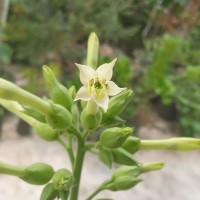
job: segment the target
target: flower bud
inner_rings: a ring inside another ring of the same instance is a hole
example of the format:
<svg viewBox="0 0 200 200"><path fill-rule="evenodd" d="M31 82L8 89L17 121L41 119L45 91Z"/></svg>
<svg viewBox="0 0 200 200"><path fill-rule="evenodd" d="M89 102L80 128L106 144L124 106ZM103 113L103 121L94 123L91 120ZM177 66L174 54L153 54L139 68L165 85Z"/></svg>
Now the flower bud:
<svg viewBox="0 0 200 200"><path fill-rule="evenodd" d="M133 159L131 154L122 148L120 147L121 148L112 149L111 151L113 155L113 159L115 163L116 162L118 164L124 165L128 165L132 166L134 165L138 165L137 161L136 161Z"/></svg>
<svg viewBox="0 0 200 200"><path fill-rule="evenodd" d="M110 128L103 131L100 137L100 144L105 147L110 148L116 148L121 146L126 139L133 131L133 129L128 127L124 128L115 127L111 128Z"/></svg>
<svg viewBox="0 0 200 200"><path fill-rule="evenodd" d="M102 117L102 113L100 109L95 113L97 114L88 114L87 108L86 108L82 111L81 116L81 124L84 129L88 130L92 130L98 128L101 122Z"/></svg>
<svg viewBox="0 0 200 200"><path fill-rule="evenodd" d="M42 185L48 183L51 179L54 173L54 172L53 168L49 165L44 163L35 163L25 168L24 172L25 172L23 176L21 177L20 178L30 184L38 185Z"/></svg>
<svg viewBox="0 0 200 200"><path fill-rule="evenodd" d="M136 137L132 136L129 136L122 145L121 147L127 151L132 154L136 152L139 148L140 144L140 139Z"/></svg>
<svg viewBox="0 0 200 200"><path fill-rule="evenodd" d="M123 166L121 167L120 167L116 170L113 172L112 177L111 179L114 180L120 177L124 176L137 177L139 174L140 176L141 171L141 167L139 166Z"/></svg>
<svg viewBox="0 0 200 200"><path fill-rule="evenodd" d="M56 171L52 178L52 181L55 189L68 191L72 186L73 184L73 177L72 173L68 170L63 168L64 169L58 169L60 170Z"/></svg>
<svg viewBox="0 0 200 200"><path fill-rule="evenodd" d="M130 100L131 100L133 93L133 91L131 90L126 90L113 97L109 100L108 110L107 111L104 115L104 118L107 118L119 115L126 107Z"/></svg>
<svg viewBox="0 0 200 200"><path fill-rule="evenodd" d="M97 65L98 59L99 45L99 41L97 35L93 32L92 32L89 37L88 41L87 56L87 65L93 67L95 70Z"/></svg>
<svg viewBox="0 0 200 200"><path fill-rule="evenodd" d="M46 119L50 126L52 126L52 128L59 129L65 129L71 126L72 122L72 117L69 111L62 106L57 104L51 104L51 107L53 112L49 115L46 118Z"/></svg>
<svg viewBox="0 0 200 200"><path fill-rule="evenodd" d="M35 124L34 127L33 127L37 135L43 139L47 141L54 141L58 139L59 135L58 131L54 129L50 126L47 124L38 122L38 123Z"/></svg>
<svg viewBox="0 0 200 200"><path fill-rule="evenodd" d="M41 113L35 109L29 106L25 106L23 110L23 114L24 112L25 114L30 116L39 121L43 123L46 122L45 116Z"/></svg>
<svg viewBox="0 0 200 200"><path fill-rule="evenodd" d="M49 88L50 96L54 103L64 106L66 109L70 110L72 105L72 99L67 88L60 83L59 83L54 74L52 70L47 66L43 66L43 74L48 87Z"/></svg>
<svg viewBox="0 0 200 200"><path fill-rule="evenodd" d="M140 182L141 182L141 179L135 177L127 176L121 176L123 177L119 177L114 180L114 181L109 184L105 186L105 189L111 190L112 191L127 190L133 187Z"/></svg>

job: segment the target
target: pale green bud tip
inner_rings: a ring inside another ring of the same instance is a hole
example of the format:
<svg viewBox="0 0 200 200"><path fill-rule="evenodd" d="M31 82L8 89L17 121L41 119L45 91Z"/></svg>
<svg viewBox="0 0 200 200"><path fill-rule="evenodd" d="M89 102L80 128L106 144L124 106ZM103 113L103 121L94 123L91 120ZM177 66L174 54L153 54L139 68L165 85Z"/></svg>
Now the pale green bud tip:
<svg viewBox="0 0 200 200"><path fill-rule="evenodd" d="M52 179L53 184L55 189L68 191L71 187L73 184L73 177L72 173L68 170L63 168L64 169L58 169L60 170L56 171Z"/></svg>
<svg viewBox="0 0 200 200"><path fill-rule="evenodd" d="M150 172L150 171L154 171L162 169L165 165L165 163L161 162L154 162L150 163L144 163L140 165L141 171L141 173Z"/></svg>
<svg viewBox="0 0 200 200"><path fill-rule="evenodd" d="M51 84L52 81L56 81L56 78L53 72L48 66L44 65L43 68L43 75L48 84Z"/></svg>
<svg viewBox="0 0 200 200"><path fill-rule="evenodd" d="M54 173L54 172L53 168L49 165L44 163L35 163L25 168L25 174L21 177L20 178L28 183L36 185L42 185L48 183L51 179Z"/></svg>
<svg viewBox="0 0 200 200"><path fill-rule="evenodd" d="M89 37L88 41L88 45L90 48L90 44L92 46L94 46L94 48L98 48L99 46L99 41L97 36L95 32L92 32Z"/></svg>
<svg viewBox="0 0 200 200"><path fill-rule="evenodd" d="M133 128L127 127L123 128L124 135L125 134L131 135L129 134L133 133Z"/></svg>
<svg viewBox="0 0 200 200"><path fill-rule="evenodd" d="M87 58L87 65L92 67L95 68L96 68L98 60L99 45L99 41L97 35L93 32L92 32L89 37L88 42Z"/></svg>

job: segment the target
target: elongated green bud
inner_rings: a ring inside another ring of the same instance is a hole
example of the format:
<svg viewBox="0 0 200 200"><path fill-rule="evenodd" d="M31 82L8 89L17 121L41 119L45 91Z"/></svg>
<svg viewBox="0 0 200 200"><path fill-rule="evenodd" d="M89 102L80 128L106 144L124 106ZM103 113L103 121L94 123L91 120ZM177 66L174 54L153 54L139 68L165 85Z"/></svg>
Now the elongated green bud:
<svg viewBox="0 0 200 200"><path fill-rule="evenodd" d="M52 114L48 115L46 118L47 121L52 128L59 129L65 129L69 128L72 124L72 117L69 111L62 106L57 104L53 104L52 102L51 107L53 111Z"/></svg>
<svg viewBox="0 0 200 200"><path fill-rule="evenodd" d="M103 131L100 137L100 144L105 147L110 148L117 148L121 146L127 138L133 131L133 129L128 127L125 128L113 127L114 128L110 128Z"/></svg>
<svg viewBox="0 0 200 200"><path fill-rule="evenodd" d="M110 99L108 109L106 113L105 113L103 117L106 118L108 118L113 117L118 115L124 110L131 99L133 94L133 91L131 90L126 90L122 92L115 96Z"/></svg>
<svg viewBox="0 0 200 200"><path fill-rule="evenodd" d="M40 197L40 200L54 200L57 196L58 198L58 190L55 189L53 185L53 183L51 183L47 184L43 189Z"/></svg>
<svg viewBox="0 0 200 200"><path fill-rule="evenodd" d="M29 106L25 106L23 110L23 114L24 112L25 114L30 116L39 121L43 123L46 122L45 116L35 109Z"/></svg>
<svg viewBox="0 0 200 200"><path fill-rule="evenodd" d="M33 127L37 135L46 141L53 141L57 140L59 136L59 132L51 127L51 126L45 123L41 123L39 122L37 123L33 126Z"/></svg>
<svg viewBox="0 0 200 200"><path fill-rule="evenodd" d="M106 189L113 191L127 190L133 187L140 182L141 182L141 179L135 177L127 176L124 176L116 178L113 182L105 186L105 190Z"/></svg>
<svg viewBox="0 0 200 200"><path fill-rule="evenodd" d="M49 165L44 163L35 163L31 165L27 167L26 167L24 171L26 173L21 177L20 177L21 179L30 184L38 185L42 185L48 183L51 179L54 173L54 172L53 168Z"/></svg>
<svg viewBox="0 0 200 200"><path fill-rule="evenodd" d="M112 149L111 151L113 155L113 158L114 162L118 163L116 164L127 165L138 165L137 161L134 160L131 154L122 148L120 147L121 148Z"/></svg>
<svg viewBox="0 0 200 200"><path fill-rule="evenodd" d="M140 144L140 139L136 137L132 136L129 136L122 145L121 147L130 153L133 154L138 151Z"/></svg>
<svg viewBox="0 0 200 200"><path fill-rule="evenodd" d="M102 117L102 113L100 109L95 113L97 114L89 114L87 108L86 108L82 111L81 116L81 124L84 129L88 130L92 130L98 128L101 122Z"/></svg>
<svg viewBox="0 0 200 200"><path fill-rule="evenodd" d="M55 189L69 191L73 184L73 177L72 173L68 170L63 168L64 169L58 169L60 170L56 171L52 178L52 181Z"/></svg>
<svg viewBox="0 0 200 200"><path fill-rule="evenodd" d="M36 109L43 114L46 115L50 114L52 111L50 106L49 103L48 103L40 98L22 89L16 85L8 81L1 78L0 79L0 98L10 100L19 102L25 105L28 105Z"/></svg>
<svg viewBox="0 0 200 200"><path fill-rule="evenodd" d="M59 104L63 106L67 109L70 110L72 105L72 99L69 92L67 88L60 83L59 83L54 74L52 70L47 66L43 66L43 74L48 87L49 88L50 96L54 103Z"/></svg>
<svg viewBox="0 0 200 200"><path fill-rule="evenodd" d="M144 173L148 172L162 169L164 167L164 163L162 162L152 162L150 163L143 163L136 166L122 166L118 168L118 169L113 172L111 180L114 180L120 177L125 176L136 177L143 173Z"/></svg>
<svg viewBox="0 0 200 200"><path fill-rule="evenodd" d="M88 41L87 54L87 65L93 67L95 70L97 65L98 59L99 45L99 41L97 35L93 32L92 32L89 37Z"/></svg>
<svg viewBox="0 0 200 200"><path fill-rule="evenodd" d="M161 140L141 140L140 143L139 149L142 150L169 150L184 151L200 149L200 139L191 138L187 138L187 137L185 138L173 138Z"/></svg>

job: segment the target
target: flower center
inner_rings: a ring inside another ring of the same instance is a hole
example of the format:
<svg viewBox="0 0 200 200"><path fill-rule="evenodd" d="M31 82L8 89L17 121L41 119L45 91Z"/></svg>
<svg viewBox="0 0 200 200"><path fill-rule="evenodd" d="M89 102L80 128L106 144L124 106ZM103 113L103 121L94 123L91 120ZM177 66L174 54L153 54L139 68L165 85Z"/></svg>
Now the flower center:
<svg viewBox="0 0 200 200"><path fill-rule="evenodd" d="M102 80L97 77L94 78L89 81L89 89L90 93L95 92L95 93L97 97L97 99L102 89L107 88L106 80L102 79Z"/></svg>

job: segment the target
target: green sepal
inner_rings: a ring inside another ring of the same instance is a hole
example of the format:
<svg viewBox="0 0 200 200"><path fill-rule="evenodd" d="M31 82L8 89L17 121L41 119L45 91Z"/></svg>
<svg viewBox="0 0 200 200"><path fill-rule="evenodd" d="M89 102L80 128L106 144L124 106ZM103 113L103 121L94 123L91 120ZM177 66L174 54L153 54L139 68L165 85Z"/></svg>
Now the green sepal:
<svg viewBox="0 0 200 200"><path fill-rule="evenodd" d="M140 139L136 137L132 136L129 136L122 145L121 147L130 153L133 154L138 151L140 144Z"/></svg>
<svg viewBox="0 0 200 200"><path fill-rule="evenodd" d="M27 115L28 115L41 122L44 123L46 122L45 116L43 115L38 111L32 107L28 106L25 106L22 112L26 114Z"/></svg>
<svg viewBox="0 0 200 200"><path fill-rule="evenodd" d="M80 115L78 107L76 101L72 106L71 111L73 122L75 123L76 127L79 127L80 123L79 124Z"/></svg>
<svg viewBox="0 0 200 200"><path fill-rule="evenodd" d="M135 177L139 176L142 172L141 167L139 166L122 166L120 167L116 170L113 172L111 180L114 180L120 177L125 176Z"/></svg>
<svg viewBox="0 0 200 200"><path fill-rule="evenodd" d="M54 174L52 178L52 181L55 189L68 191L72 187L73 181L73 177L72 173L68 170L64 168L57 170Z"/></svg>
<svg viewBox="0 0 200 200"><path fill-rule="evenodd" d="M138 177L123 176L121 177L119 177L114 180L114 181L109 184L105 186L105 189L113 191L127 190L133 187L139 183L140 181L141 183L141 179L137 178Z"/></svg>
<svg viewBox="0 0 200 200"><path fill-rule="evenodd" d="M60 129L60 130L69 128L72 124L72 117L70 112L62 106L60 105L51 103L51 105L50 103L53 112L49 115L46 118L47 121L51 127L56 129Z"/></svg>
<svg viewBox="0 0 200 200"><path fill-rule="evenodd" d="M96 114L88 114L87 108L86 108L82 111L81 116L81 124L83 128L84 129L89 130L93 130L99 127L101 122L102 117L102 113L100 109L98 110Z"/></svg>
<svg viewBox="0 0 200 200"><path fill-rule="evenodd" d="M105 164L108 168L111 168L112 166L113 161L113 157L112 152L108 151L110 150L106 150L102 149L104 150L100 150L98 153L99 160Z"/></svg>
<svg viewBox="0 0 200 200"><path fill-rule="evenodd" d="M74 85L72 85L68 90L70 95L72 99L75 99L76 95L76 89Z"/></svg>
<svg viewBox="0 0 200 200"><path fill-rule="evenodd" d="M107 117L104 115L103 114L102 121L102 125L105 127L110 127L117 126L121 124L124 124L126 121L120 117L116 116L112 117Z"/></svg>
<svg viewBox="0 0 200 200"><path fill-rule="evenodd" d="M46 141L54 141L58 139L59 135L59 134L58 130L53 129L51 126L45 123L40 123L40 122L36 124L35 123L34 127L33 127L35 131L38 136Z"/></svg>
<svg viewBox="0 0 200 200"><path fill-rule="evenodd" d="M100 143L103 147L110 148L117 148L121 146L127 138L133 131L133 129L128 127L122 128L116 127L112 127L114 128L110 128L106 129L101 133L100 138Z"/></svg>
<svg viewBox="0 0 200 200"><path fill-rule="evenodd" d="M55 200L56 197L58 197L58 190L55 189L52 183L47 184L43 189L40 197L40 200Z"/></svg>
<svg viewBox="0 0 200 200"><path fill-rule="evenodd" d="M51 179L54 173L54 172L53 168L49 165L44 163L35 163L25 168L25 174L21 177L20 178L26 182L30 184L37 185L42 185L48 183Z"/></svg>
<svg viewBox="0 0 200 200"><path fill-rule="evenodd" d="M110 118L118 115L125 109L127 105L130 101L132 99L133 91L131 90L126 90L113 97L109 100L109 102L108 109L106 113L104 113L104 118Z"/></svg>
<svg viewBox="0 0 200 200"><path fill-rule="evenodd" d="M60 190L59 189L58 194L59 198L62 200L66 200L69 194L69 192L68 191Z"/></svg>
<svg viewBox="0 0 200 200"><path fill-rule="evenodd" d="M115 161L117 164L126 165L136 165L136 166L138 165L137 161L136 161L132 158L132 154L131 154L122 148L120 148L122 147L110 150L112 152L113 156L114 163Z"/></svg>

